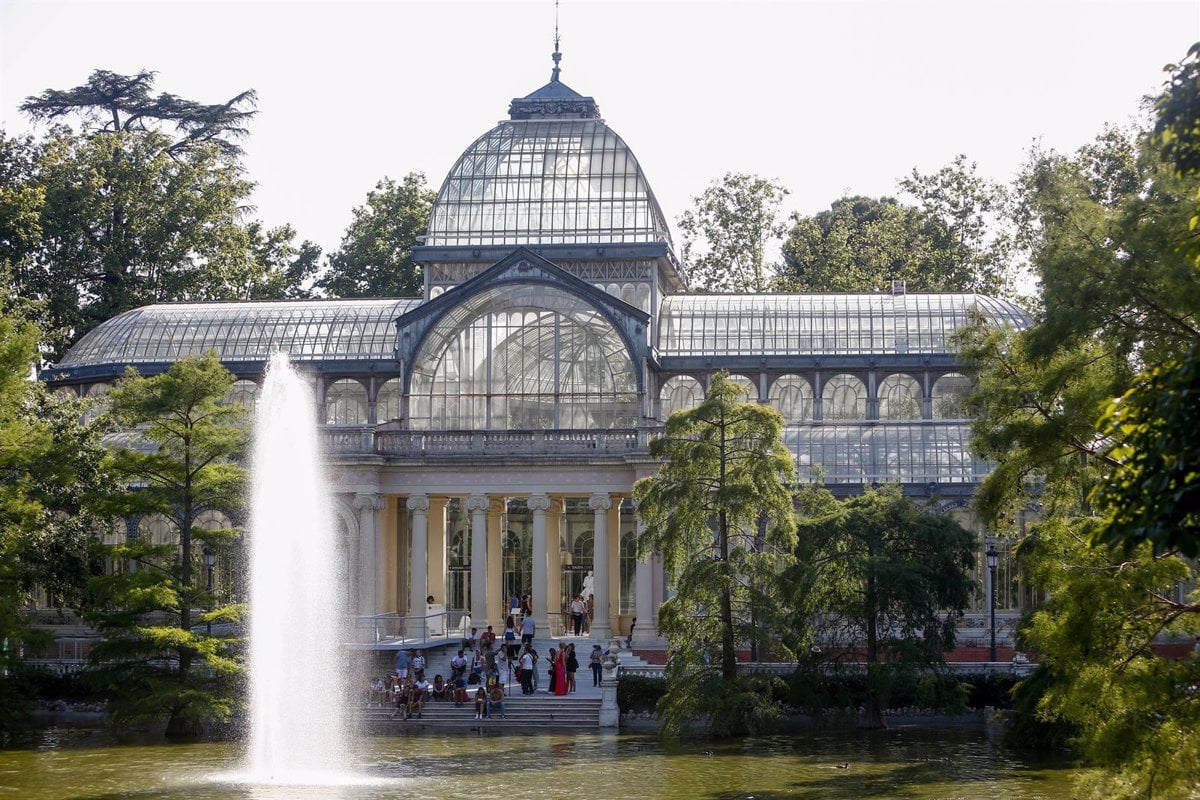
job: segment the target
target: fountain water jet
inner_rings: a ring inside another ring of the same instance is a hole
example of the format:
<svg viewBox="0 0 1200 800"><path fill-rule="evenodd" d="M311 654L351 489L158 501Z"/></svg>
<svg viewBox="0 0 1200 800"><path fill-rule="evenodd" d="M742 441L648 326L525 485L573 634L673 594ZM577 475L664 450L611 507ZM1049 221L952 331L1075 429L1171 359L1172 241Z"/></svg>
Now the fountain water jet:
<svg viewBox="0 0 1200 800"><path fill-rule="evenodd" d="M246 779L254 783L325 784L345 782L348 759L344 620L346 610L338 579L339 560L330 511L331 498L321 467L312 389L291 366L285 353L273 355L256 407L250 532L250 736Z"/></svg>

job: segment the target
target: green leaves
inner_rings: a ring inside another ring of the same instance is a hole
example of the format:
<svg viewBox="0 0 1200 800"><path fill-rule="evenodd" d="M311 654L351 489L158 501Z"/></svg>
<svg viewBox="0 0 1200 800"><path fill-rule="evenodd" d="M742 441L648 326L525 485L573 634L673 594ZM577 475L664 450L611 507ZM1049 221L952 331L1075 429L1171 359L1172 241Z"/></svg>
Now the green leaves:
<svg viewBox="0 0 1200 800"><path fill-rule="evenodd" d="M726 173L721 179L715 180L698 196L693 198L693 207L679 218L678 225L684 236L682 256L693 289L706 291L761 292L771 290L777 269L765 261L767 244L784 234L778 218L780 205L788 192L779 182L744 173Z"/></svg>

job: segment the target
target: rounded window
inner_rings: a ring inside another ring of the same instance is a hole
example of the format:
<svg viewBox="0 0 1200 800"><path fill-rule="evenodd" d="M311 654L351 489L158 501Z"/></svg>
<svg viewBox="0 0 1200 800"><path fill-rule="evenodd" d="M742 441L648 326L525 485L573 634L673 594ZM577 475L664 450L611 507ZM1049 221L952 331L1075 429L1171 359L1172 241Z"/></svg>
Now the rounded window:
<svg viewBox="0 0 1200 800"><path fill-rule="evenodd" d="M906 419L919 419L922 415L922 395L920 387L915 379L905 374L888 375L878 386L879 418L895 420Z"/></svg>
<svg viewBox="0 0 1200 800"><path fill-rule="evenodd" d="M866 387L859 378L848 374L841 374L831 377L824 385L822 395L824 420L861 420L866 418L867 397Z"/></svg>
<svg viewBox="0 0 1200 800"><path fill-rule="evenodd" d="M376 423L383 423L401 418L401 406L402 386L400 378L394 378L388 380L379 387L376 398Z"/></svg>
<svg viewBox="0 0 1200 800"><path fill-rule="evenodd" d="M972 390L971 380L966 376L959 373L949 373L939 378L934 384L932 391L932 405L933 417L937 419L964 419L968 416L966 408L967 401Z"/></svg>
<svg viewBox="0 0 1200 800"><path fill-rule="evenodd" d="M813 392L809 382L801 376L793 374L786 374L779 377L772 383L769 393L769 402L789 423L812 419Z"/></svg>
<svg viewBox="0 0 1200 800"><path fill-rule="evenodd" d="M674 412L694 408L704 399L704 391L699 381L690 376L680 375L669 378L664 384L660 392L661 415L664 420Z"/></svg>
<svg viewBox="0 0 1200 800"><path fill-rule="evenodd" d="M342 379L334 382L327 388L325 401L326 425L362 425L367 423L367 392L361 383L352 379Z"/></svg>

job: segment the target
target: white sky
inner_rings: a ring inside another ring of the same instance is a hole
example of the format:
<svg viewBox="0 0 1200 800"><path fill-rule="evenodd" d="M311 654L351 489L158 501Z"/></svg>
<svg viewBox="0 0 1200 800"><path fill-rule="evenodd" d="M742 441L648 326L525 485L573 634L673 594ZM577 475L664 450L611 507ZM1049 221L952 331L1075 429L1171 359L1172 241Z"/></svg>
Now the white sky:
<svg viewBox="0 0 1200 800"><path fill-rule="evenodd" d="M1091 139L1106 122L1124 122L1136 113L1141 97L1162 85L1164 64L1179 60L1200 34L1200 2L1184 2L702 2L561 0L563 82L598 101L604 117L635 151L672 225L694 195L726 171L752 172L779 179L791 191L784 208L813 214L844 193L895 194L896 180L914 168L932 172L963 151L989 176L1005 181L1017 170L1031 141L1069 151ZM352 213L379 178L423 170L435 189L466 146L505 115L509 100L538 88L550 78L554 2L264 2L0 0L0 123L10 135L31 128L16 108L27 95L80 85L96 67L129 74L143 68L159 71L157 89L204 102L220 102L247 88L257 89L260 106L245 160L260 218L273 225L289 222L328 251L336 247Z"/></svg>

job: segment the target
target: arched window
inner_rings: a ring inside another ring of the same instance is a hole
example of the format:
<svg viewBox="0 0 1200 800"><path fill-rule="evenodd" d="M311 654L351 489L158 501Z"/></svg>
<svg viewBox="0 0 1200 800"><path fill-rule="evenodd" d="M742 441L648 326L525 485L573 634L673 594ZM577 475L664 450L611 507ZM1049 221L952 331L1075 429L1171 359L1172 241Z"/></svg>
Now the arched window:
<svg viewBox="0 0 1200 800"><path fill-rule="evenodd" d="M661 416L664 420L676 411L692 409L704 399L704 390L697 379L684 375L670 377L664 384L660 392L661 410Z"/></svg>
<svg viewBox="0 0 1200 800"><path fill-rule="evenodd" d="M111 388L108 383L98 383L88 386L85 396L89 401L81 420L88 425L109 409L110 403L106 396Z"/></svg>
<svg viewBox="0 0 1200 800"><path fill-rule="evenodd" d="M426 337L414 361L410 400L410 425L415 429L517 430L629 428L638 420L638 377L623 338L602 313L582 299L555 287L531 284L496 287L471 297L443 316Z"/></svg>
<svg viewBox="0 0 1200 800"><path fill-rule="evenodd" d="M342 379L334 382L327 388L325 401L326 425L362 425L367 423L367 393L365 388L359 381L351 379Z"/></svg>
<svg viewBox="0 0 1200 800"><path fill-rule="evenodd" d="M838 374L829 379L824 385L822 395L824 420L861 420L866 418L867 394L865 386L861 380L850 374Z"/></svg>
<svg viewBox="0 0 1200 800"><path fill-rule="evenodd" d="M757 384L752 380L744 375L736 374L731 374L728 378L730 382L742 389L746 392L745 400L749 402L757 402L759 398L758 394Z"/></svg>
<svg viewBox="0 0 1200 800"><path fill-rule="evenodd" d="M878 386L879 419L919 419L922 415L922 395L920 387L915 379L906 374L895 374L887 376Z"/></svg>
<svg viewBox="0 0 1200 800"><path fill-rule="evenodd" d="M259 388L253 380L245 379L237 379L233 384L224 401L229 404L238 404L244 407L248 413L252 414L256 406Z"/></svg>
<svg viewBox="0 0 1200 800"><path fill-rule="evenodd" d="M966 402L972 389L972 384L969 378L959 373L949 373L940 377L934 384L932 390L932 414L935 419L963 419L967 417Z"/></svg>
<svg viewBox="0 0 1200 800"><path fill-rule="evenodd" d="M768 398L771 404L784 417L785 422L792 423L812 419L813 392L809 382L800 376L793 374L785 374L777 378L771 385Z"/></svg>
<svg viewBox="0 0 1200 800"><path fill-rule="evenodd" d="M401 404L402 387L400 378L393 378L388 380L378 389L376 399L376 423L383 423L401 418Z"/></svg>

